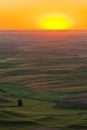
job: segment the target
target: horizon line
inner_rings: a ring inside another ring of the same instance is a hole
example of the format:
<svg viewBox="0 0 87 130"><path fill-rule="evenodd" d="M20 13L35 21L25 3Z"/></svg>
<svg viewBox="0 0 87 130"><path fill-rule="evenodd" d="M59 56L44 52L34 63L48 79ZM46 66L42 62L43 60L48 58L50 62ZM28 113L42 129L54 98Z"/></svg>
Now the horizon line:
<svg viewBox="0 0 87 130"><path fill-rule="evenodd" d="M63 30L51 30L39 29L0 29L0 31L55 31L53 32L60 31L87 31L87 29L73 29L69 30L71 29Z"/></svg>

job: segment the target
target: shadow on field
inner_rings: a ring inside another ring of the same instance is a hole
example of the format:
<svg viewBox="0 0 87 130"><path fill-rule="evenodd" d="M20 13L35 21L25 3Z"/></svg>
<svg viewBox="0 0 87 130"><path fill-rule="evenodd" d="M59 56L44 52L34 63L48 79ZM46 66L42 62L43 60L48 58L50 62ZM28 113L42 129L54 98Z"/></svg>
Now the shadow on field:
<svg viewBox="0 0 87 130"><path fill-rule="evenodd" d="M10 108L8 107L20 107L17 105L1 105L0 108L6 107Z"/></svg>
<svg viewBox="0 0 87 130"><path fill-rule="evenodd" d="M87 124L86 126L81 124L77 125L79 124L72 124L67 127L67 128L71 129L72 128L74 130L74 129L77 130L87 130Z"/></svg>
<svg viewBox="0 0 87 130"><path fill-rule="evenodd" d="M4 126L5 123L5 126L27 126L25 125L29 126L27 125L32 126L40 126L42 125L38 122L32 121L2 121L1 119L0 124L0 126Z"/></svg>
<svg viewBox="0 0 87 130"><path fill-rule="evenodd" d="M31 128L33 129L28 129L31 130L62 130L58 128Z"/></svg>
<svg viewBox="0 0 87 130"><path fill-rule="evenodd" d="M57 108L64 109L68 109L81 110L87 110L87 104L82 103L78 103L68 102L60 102L62 103L57 102L55 106L52 107L55 109L59 109Z"/></svg>

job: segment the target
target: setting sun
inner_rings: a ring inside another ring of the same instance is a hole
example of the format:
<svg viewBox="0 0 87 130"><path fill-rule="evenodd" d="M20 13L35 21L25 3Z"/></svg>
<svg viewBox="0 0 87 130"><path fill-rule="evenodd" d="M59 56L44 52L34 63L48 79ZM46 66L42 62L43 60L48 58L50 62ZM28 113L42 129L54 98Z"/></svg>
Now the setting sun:
<svg viewBox="0 0 87 130"><path fill-rule="evenodd" d="M40 29L53 30L62 30L69 29L71 26L71 20L69 18L62 15L49 15L42 17L39 23L39 25Z"/></svg>

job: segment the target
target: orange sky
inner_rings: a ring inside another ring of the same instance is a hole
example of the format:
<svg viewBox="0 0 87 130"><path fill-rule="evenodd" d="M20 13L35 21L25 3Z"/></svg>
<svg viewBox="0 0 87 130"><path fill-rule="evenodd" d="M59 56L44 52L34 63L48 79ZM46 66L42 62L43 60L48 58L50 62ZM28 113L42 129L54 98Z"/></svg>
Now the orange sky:
<svg viewBox="0 0 87 130"><path fill-rule="evenodd" d="M57 14L62 14L68 17L72 20L72 27L69 29L77 29L82 30L80 29L87 30L87 0L1 0L0 3L0 29L28 29L33 30L39 29L38 24L40 18L46 15Z"/></svg>

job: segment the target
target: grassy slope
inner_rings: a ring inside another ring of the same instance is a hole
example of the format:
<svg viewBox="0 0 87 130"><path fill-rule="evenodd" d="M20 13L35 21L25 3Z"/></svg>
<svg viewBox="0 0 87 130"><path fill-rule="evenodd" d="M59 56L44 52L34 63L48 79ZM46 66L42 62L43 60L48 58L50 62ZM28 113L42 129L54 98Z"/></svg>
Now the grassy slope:
<svg viewBox="0 0 87 130"><path fill-rule="evenodd" d="M0 130L6 130L10 129L12 130L16 129L23 130L27 130L28 128L37 127L60 127L64 128L68 127L72 125L73 126L77 125L77 127L85 127L86 126L87 116L87 112L86 109L82 115L78 114L82 112L82 110L62 109L56 109L54 108L55 104L56 103L41 101L34 100L23 98L23 107L19 107L17 106L17 102L18 98L17 97L13 97L5 93L1 92L0 95L0 100L2 100L2 102L0 104ZM5 100L6 98L6 102ZM5 127L4 125L5 123Z"/></svg>

